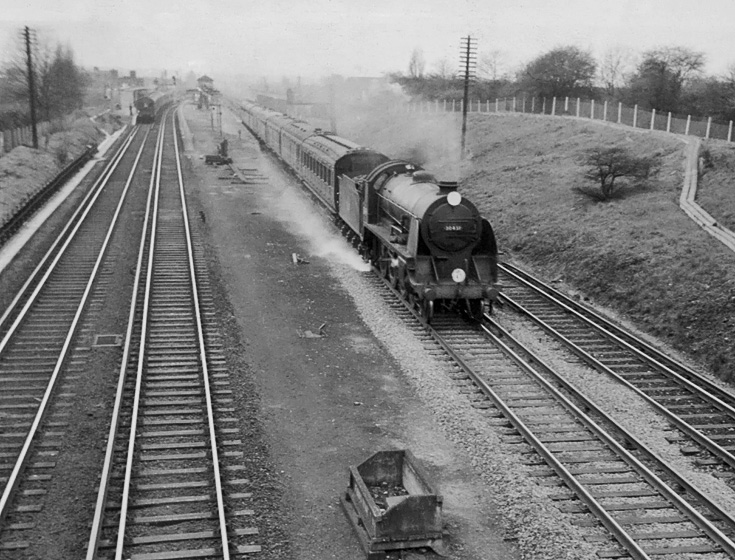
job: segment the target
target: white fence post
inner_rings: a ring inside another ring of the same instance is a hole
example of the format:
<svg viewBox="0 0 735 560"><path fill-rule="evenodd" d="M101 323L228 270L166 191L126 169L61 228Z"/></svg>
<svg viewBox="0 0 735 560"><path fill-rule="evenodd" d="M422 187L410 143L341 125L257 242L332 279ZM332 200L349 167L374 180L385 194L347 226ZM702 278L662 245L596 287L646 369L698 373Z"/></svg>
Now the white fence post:
<svg viewBox="0 0 735 560"><path fill-rule="evenodd" d="M633 128L636 128L637 124L637 119L638 105L636 104L634 105L633 124Z"/></svg>
<svg viewBox="0 0 735 560"><path fill-rule="evenodd" d="M555 95L552 99L552 104L551 115L555 115L556 109L556 98Z"/></svg>
<svg viewBox="0 0 735 560"><path fill-rule="evenodd" d="M576 116L579 117L580 115L581 100L578 96L577 100L576 111Z"/></svg>
<svg viewBox="0 0 735 560"><path fill-rule="evenodd" d="M732 140L733 123L732 119L729 123L729 124L727 140L729 142L733 141Z"/></svg>
<svg viewBox="0 0 735 560"><path fill-rule="evenodd" d="M490 113L490 101L488 98L486 101L486 112Z"/></svg>
<svg viewBox="0 0 735 560"><path fill-rule="evenodd" d="M689 135L689 132L691 120L691 115L688 115L687 117L687 121L685 131L685 135Z"/></svg>
<svg viewBox="0 0 735 560"><path fill-rule="evenodd" d="M670 112L668 112L667 125L667 132L670 132L671 128L672 113Z"/></svg>
<svg viewBox="0 0 735 560"><path fill-rule="evenodd" d="M481 112L481 101L479 98L477 101L477 111L478 113Z"/></svg>
<svg viewBox="0 0 735 560"><path fill-rule="evenodd" d="M608 106L608 102L609 101L605 100L603 106L603 121L607 121Z"/></svg>
<svg viewBox="0 0 735 560"><path fill-rule="evenodd" d="M454 99L452 99L452 112L455 112L455 106L456 100Z"/></svg>
<svg viewBox="0 0 735 560"><path fill-rule="evenodd" d="M705 138L709 140L711 127L712 117L708 117L707 125L706 130L706 134Z"/></svg>
<svg viewBox="0 0 735 560"><path fill-rule="evenodd" d="M617 123L620 124L621 124L622 120L622 102L619 102L618 106L618 110Z"/></svg>
<svg viewBox="0 0 735 560"><path fill-rule="evenodd" d="M531 113L535 113L535 97L536 96L532 97L531 109Z"/></svg>
<svg viewBox="0 0 735 560"><path fill-rule="evenodd" d="M569 110L569 98L567 95L565 98L564 108L564 112L567 113Z"/></svg>
<svg viewBox="0 0 735 560"><path fill-rule="evenodd" d="M655 107L654 109L653 107L652 112L650 127L650 130L654 130L654 125L656 113Z"/></svg>
<svg viewBox="0 0 735 560"><path fill-rule="evenodd" d="M499 102L498 98L496 98L495 103L495 111L496 113L499 112Z"/></svg>
<svg viewBox="0 0 735 560"><path fill-rule="evenodd" d="M590 119L594 120L594 114L595 102L593 98L591 101Z"/></svg>
<svg viewBox="0 0 735 560"><path fill-rule="evenodd" d="M514 95L513 102L513 112L516 112L517 103L517 99Z"/></svg>

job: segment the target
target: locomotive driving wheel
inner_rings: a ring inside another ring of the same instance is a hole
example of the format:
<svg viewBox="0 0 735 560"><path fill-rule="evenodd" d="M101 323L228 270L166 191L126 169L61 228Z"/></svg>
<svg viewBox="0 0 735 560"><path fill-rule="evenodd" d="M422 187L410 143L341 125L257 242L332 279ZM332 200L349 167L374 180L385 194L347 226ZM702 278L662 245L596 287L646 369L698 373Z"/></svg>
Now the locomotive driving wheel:
<svg viewBox="0 0 735 560"><path fill-rule="evenodd" d="M430 324L433 318L434 312L434 301L424 298L419 303L418 307L420 315L424 321L428 324Z"/></svg>
<svg viewBox="0 0 735 560"><path fill-rule="evenodd" d="M486 306L484 300L480 299L466 299L467 307L467 311L471 319L476 321L481 322L486 311Z"/></svg>

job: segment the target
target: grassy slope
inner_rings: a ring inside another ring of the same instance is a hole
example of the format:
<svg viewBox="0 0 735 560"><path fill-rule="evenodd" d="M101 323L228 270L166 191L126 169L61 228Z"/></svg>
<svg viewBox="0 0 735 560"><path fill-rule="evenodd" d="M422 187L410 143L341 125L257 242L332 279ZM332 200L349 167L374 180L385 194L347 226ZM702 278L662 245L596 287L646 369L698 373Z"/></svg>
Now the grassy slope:
<svg viewBox="0 0 735 560"><path fill-rule="evenodd" d="M426 160L426 167L447 180L460 176L462 193L471 198L491 221L507 259L517 259L530 264L548 279L558 278L580 290L597 303L616 309L645 331L664 340L708 366L724 380L734 375L735 346L731 323L735 320L735 255L707 235L677 207L683 180L683 143L681 138L577 120L523 115L470 115L467 145L471 158L463 165L457 165L459 121L451 115L367 115L358 120L340 121L340 134L398 157L420 156ZM645 188L629 189L623 198L599 204L573 190L585 183L578 162L579 155L591 146L621 143L635 152L656 155L662 165L659 174ZM722 192L719 179L702 192ZM720 174L732 177L732 166ZM714 161L715 168L725 165Z"/></svg>

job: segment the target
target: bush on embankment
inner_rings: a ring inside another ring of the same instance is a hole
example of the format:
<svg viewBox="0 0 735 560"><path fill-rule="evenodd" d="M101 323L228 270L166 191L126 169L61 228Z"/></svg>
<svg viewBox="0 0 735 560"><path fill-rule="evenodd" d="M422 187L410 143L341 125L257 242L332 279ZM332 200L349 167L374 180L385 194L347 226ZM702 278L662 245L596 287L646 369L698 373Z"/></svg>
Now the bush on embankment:
<svg viewBox="0 0 735 560"><path fill-rule="evenodd" d="M466 162L458 164L460 120L453 115L371 114L340 121L340 134L395 157L419 156L440 179L460 178L460 192L473 200L494 226L504 258L529 264L548 280L559 280L594 302L614 309L645 331L665 341L707 366L721 378L728 380L734 375L735 341L731 322L735 321L735 255L691 221L678 207L684 172L683 138L568 118L521 115L469 115ZM653 158L659 166L658 173L645 182L630 185L615 199L600 202L584 195L582 187L589 186L580 161L589 147L620 145L637 154Z"/></svg>

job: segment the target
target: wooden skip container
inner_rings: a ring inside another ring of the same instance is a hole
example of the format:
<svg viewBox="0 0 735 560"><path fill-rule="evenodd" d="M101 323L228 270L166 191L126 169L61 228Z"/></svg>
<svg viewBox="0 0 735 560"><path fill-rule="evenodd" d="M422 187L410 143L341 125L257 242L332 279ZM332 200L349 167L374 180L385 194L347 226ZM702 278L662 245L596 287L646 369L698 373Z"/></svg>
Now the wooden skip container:
<svg viewBox="0 0 735 560"><path fill-rule="evenodd" d="M361 464L349 468L350 477L348 489L341 498L342 506L356 533L369 560L383 558L387 551L414 548L429 547L439 554L443 554L442 539L442 497L436 494L422 469L410 451L406 450L378 451Z"/></svg>

